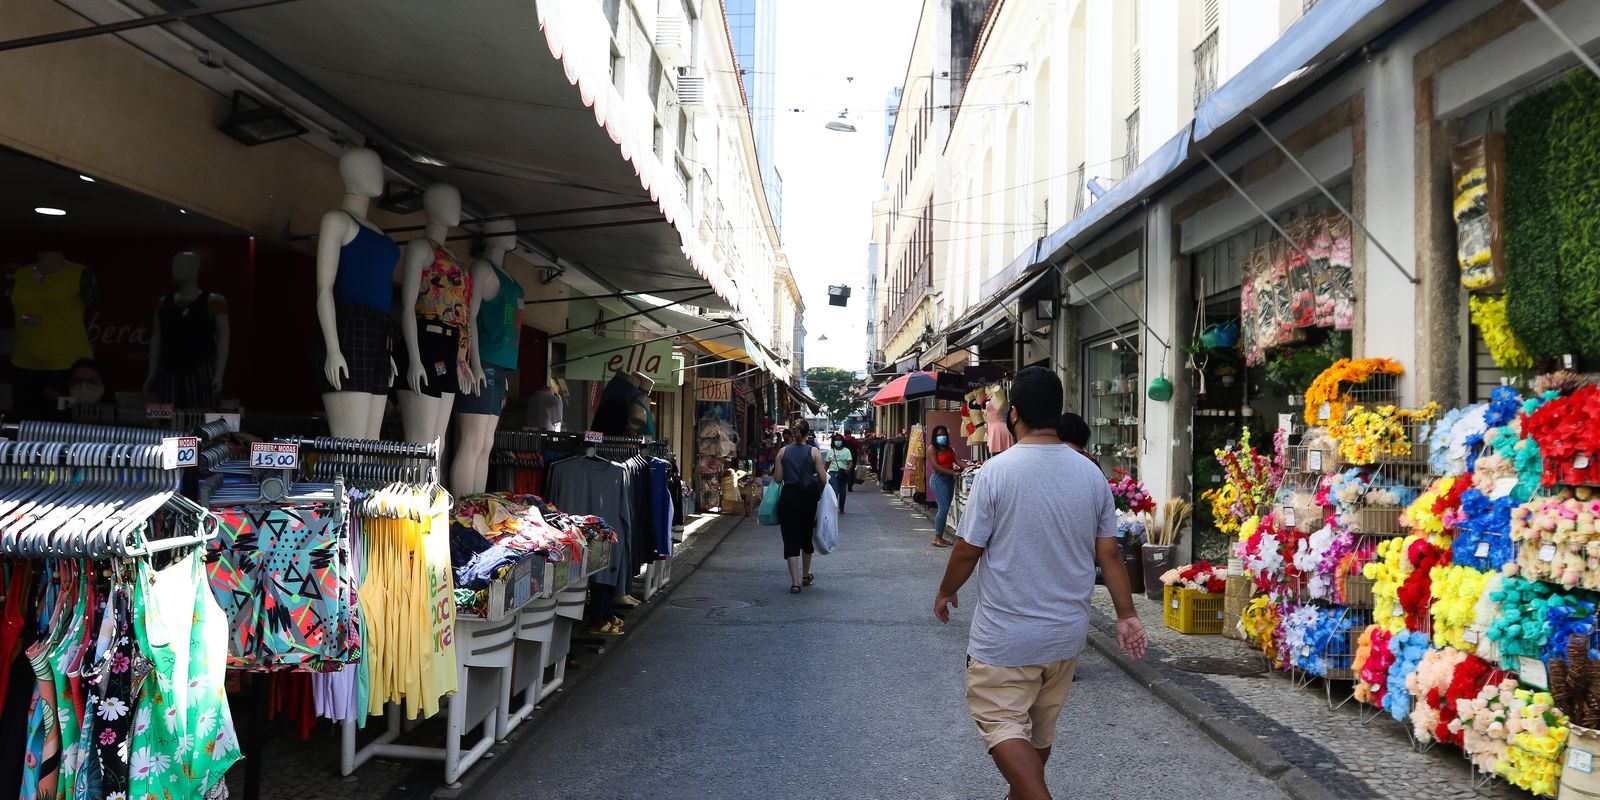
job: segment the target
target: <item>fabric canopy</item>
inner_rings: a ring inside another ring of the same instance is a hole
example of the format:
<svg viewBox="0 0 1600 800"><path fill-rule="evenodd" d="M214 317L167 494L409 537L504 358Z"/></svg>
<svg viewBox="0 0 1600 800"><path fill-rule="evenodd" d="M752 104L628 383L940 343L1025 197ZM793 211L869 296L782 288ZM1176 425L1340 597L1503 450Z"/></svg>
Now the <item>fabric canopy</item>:
<svg viewBox="0 0 1600 800"><path fill-rule="evenodd" d="M945 399L961 399L965 393L965 377L957 373L939 373L931 371L919 371L905 374L889 382L871 398L875 407L930 397Z"/></svg>

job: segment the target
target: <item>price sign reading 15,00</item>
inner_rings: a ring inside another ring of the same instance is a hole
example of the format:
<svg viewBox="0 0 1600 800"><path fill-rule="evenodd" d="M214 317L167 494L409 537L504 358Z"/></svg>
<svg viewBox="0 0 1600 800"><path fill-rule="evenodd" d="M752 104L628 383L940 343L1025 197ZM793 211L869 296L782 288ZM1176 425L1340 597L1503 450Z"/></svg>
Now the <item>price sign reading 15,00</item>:
<svg viewBox="0 0 1600 800"><path fill-rule="evenodd" d="M298 444L289 444L258 442L251 445L251 467L258 469L296 469L298 465Z"/></svg>

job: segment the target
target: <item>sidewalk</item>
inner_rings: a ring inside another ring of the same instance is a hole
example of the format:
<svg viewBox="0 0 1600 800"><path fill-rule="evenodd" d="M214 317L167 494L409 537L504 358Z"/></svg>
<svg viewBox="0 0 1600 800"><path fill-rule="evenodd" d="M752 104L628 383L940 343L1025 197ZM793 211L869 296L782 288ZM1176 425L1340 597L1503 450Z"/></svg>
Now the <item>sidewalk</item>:
<svg viewBox="0 0 1600 800"><path fill-rule="evenodd" d="M1108 592L1096 587L1090 645L1186 717L1225 748L1276 782L1292 797L1308 800L1328 798L1526 798L1525 794L1499 781L1474 790L1467 761L1456 748L1442 744L1417 753L1401 725L1385 713L1363 726L1357 704L1352 702L1330 711L1324 682L1319 679L1298 690L1286 673L1269 672L1258 650L1246 644L1217 635L1183 635L1163 625L1161 604L1136 594L1135 604L1150 636L1151 647L1143 662L1130 662L1115 646L1115 616ZM1184 659L1214 659L1256 670L1252 675L1208 674L1181 669L1174 663ZM1335 681L1331 695L1335 705L1348 696L1350 684Z"/></svg>

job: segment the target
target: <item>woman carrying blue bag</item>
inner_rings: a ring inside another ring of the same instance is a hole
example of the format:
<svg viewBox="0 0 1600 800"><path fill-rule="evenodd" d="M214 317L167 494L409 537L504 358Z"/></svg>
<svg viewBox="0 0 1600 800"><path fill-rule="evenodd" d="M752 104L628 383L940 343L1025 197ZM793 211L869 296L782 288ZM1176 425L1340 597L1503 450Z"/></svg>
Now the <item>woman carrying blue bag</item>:
<svg viewBox="0 0 1600 800"><path fill-rule="evenodd" d="M789 424L788 435L790 443L779 451L773 479L782 487L776 505L776 514L782 537L785 557L791 578L791 594L798 594L816 578L810 571L814 552L813 539L819 501L828 477L820 449L805 442L811 434L810 425L803 419L797 419Z"/></svg>

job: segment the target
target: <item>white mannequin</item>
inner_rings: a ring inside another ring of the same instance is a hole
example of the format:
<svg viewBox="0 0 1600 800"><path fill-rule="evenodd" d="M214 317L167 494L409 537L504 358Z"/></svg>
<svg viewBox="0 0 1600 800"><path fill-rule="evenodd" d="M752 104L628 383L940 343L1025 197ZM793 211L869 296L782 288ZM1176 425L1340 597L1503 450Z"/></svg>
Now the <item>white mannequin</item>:
<svg viewBox="0 0 1600 800"><path fill-rule="evenodd" d="M340 248L352 241L363 226L382 232L365 219L371 200L382 195L384 184L383 166L377 153L364 147L347 151L340 157L340 173L346 190L340 210L330 211L322 217L317 248L317 313L326 351L323 375L335 391L323 393L323 398L332 436L340 437L378 439L384 410L385 395L339 390L350 371L339 345L334 289L339 270ZM391 376L395 370L391 359Z"/></svg>
<svg viewBox="0 0 1600 800"><path fill-rule="evenodd" d="M176 253L171 262L171 276L177 287L175 294L178 301L186 303L197 302L202 292L198 284L201 260L198 254L188 251ZM213 393L220 393L229 350L229 318L225 312L214 315L212 321L215 333L214 346L215 354L211 381ZM149 394L155 387L161 364L162 337L163 333L160 322L161 306L165 300L164 296L157 299L157 310L152 327L150 350L150 363L143 389Z"/></svg>
<svg viewBox="0 0 1600 800"><path fill-rule="evenodd" d="M457 413L457 431L460 438L451 467L451 491L457 496L484 491L487 483L488 463L499 414ZM482 301L496 299L501 288L495 268L503 268L505 254L516 247L515 223L507 220L486 223L484 230L490 235L485 241L484 254L472 264L473 293L471 300L471 317L473 321L473 340L471 344L475 373L481 390L485 383L477 341L477 321Z"/></svg>
<svg viewBox="0 0 1600 800"><path fill-rule="evenodd" d="M402 258L401 308L397 310L407 354L406 386L398 394L405 435L409 441L423 443L439 440L441 449L456 395L448 392L440 397L431 397L421 392L425 373L418 348L418 328L413 306L419 293L423 271L434 261L433 242L444 243L450 229L460 225L461 205L459 191L450 185L439 183L430 186L423 194L427 220L424 237L407 242ZM468 316L468 329L462 334L468 336L472 386L461 386L463 391L479 392L485 380L477 351L475 319L478 302L474 297Z"/></svg>

